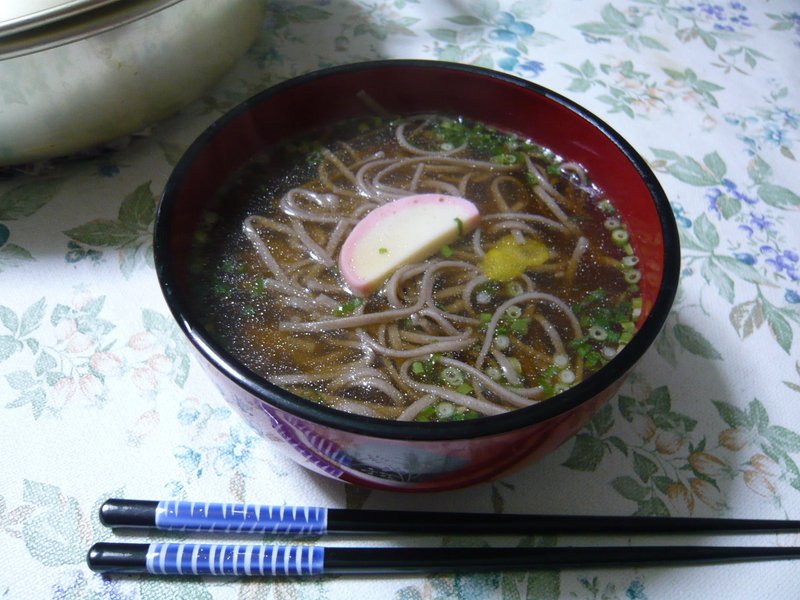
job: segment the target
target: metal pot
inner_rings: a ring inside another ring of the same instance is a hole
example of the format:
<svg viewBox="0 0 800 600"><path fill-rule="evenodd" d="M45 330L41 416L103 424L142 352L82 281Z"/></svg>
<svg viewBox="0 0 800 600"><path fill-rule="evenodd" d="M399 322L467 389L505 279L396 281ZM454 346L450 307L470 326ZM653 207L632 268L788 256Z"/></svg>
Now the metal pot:
<svg viewBox="0 0 800 600"><path fill-rule="evenodd" d="M173 113L198 96L229 69L253 42L263 21L266 7L264 0L3 0L0 9L0 166L68 154L131 133Z"/></svg>

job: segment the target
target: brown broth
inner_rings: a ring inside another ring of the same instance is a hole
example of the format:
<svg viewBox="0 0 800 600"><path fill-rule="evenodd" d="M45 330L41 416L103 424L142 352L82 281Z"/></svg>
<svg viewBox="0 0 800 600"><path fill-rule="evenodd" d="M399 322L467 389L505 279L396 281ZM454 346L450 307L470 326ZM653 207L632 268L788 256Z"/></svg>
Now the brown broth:
<svg viewBox="0 0 800 600"><path fill-rule="evenodd" d="M583 170L531 142L462 119L436 116L430 123L416 117L404 122L363 120L290 143L252 161L225 186L197 235L192 265L194 308L211 334L249 369L304 397L339 409L385 418L396 418L421 397L434 398L417 416L406 413L402 419L445 420L472 418L542 401L590 375L608 361L630 339L639 309L636 257L612 203L590 181ZM386 287L362 301L349 292L335 267L338 250L349 228L374 207L404 193L454 193L475 202L482 214L479 243L470 233L426 261L425 265L459 263L436 272L426 314L418 311L390 321L315 332L313 323L345 323L359 315L372 315L414 305L419 296L422 273L408 277L389 294ZM496 281L485 252L511 265L522 242L544 244L549 258L542 264L531 264L510 280ZM281 270L278 274L254 248L260 242ZM426 351L435 343L448 343L461 335L457 349ZM379 154L404 163L377 176L385 167ZM287 192L303 188L287 205ZM242 232L245 221L251 225L251 239ZM435 151L452 154L443 157L423 155ZM474 287L464 302L463 287ZM371 159L363 177L355 175ZM539 216L524 221L518 213ZM490 279L475 286L476 276ZM310 240L302 243L298 230Z"/></svg>

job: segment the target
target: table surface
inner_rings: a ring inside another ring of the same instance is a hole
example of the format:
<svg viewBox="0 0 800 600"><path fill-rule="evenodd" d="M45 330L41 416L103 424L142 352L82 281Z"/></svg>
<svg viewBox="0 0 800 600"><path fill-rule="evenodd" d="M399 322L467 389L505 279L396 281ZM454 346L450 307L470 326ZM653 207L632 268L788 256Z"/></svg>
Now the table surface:
<svg viewBox="0 0 800 600"><path fill-rule="evenodd" d="M499 598L800 598L797 563L779 562L681 568L578 569L518 573L267 581L104 578L87 570L84 557L91 543L117 538L99 524L96 508L107 497L168 498L348 507L571 514L800 518L800 69L800 7L795 0L700 2L688 0L552 0L423 2L419 0L271 1L262 32L252 49L216 87L179 113L109 151L0 171L0 558L0 595L9 598L349 598L360 592L397 600ZM237 103L269 85L321 67L376 58L426 58L478 64L526 78L564 94L600 116L626 137L651 165L671 200L682 238L683 260L679 294L661 335L620 392L583 431L543 461L496 482L442 494L414 495L365 491L311 474L269 446L231 411L194 360L164 305L153 266L151 238L156 201L179 155L208 124ZM741 537L594 538L332 539L330 545L420 544L490 546L653 543L799 545L800 534ZM127 536L124 540L154 540L159 536Z"/></svg>

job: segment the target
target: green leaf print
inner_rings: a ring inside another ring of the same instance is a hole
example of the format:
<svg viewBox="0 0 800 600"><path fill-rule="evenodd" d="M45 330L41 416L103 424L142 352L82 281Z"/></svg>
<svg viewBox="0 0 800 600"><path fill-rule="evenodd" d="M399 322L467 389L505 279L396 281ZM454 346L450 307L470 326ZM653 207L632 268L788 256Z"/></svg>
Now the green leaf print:
<svg viewBox="0 0 800 600"><path fill-rule="evenodd" d="M8 331L10 335L0 335L0 362L8 358L13 354L24 349L25 345L35 354L38 350L38 342L28 336L39 327L44 316L45 304L45 299L41 298L25 310L21 318L12 310L5 306L0 306L0 322Z"/></svg>
<svg viewBox="0 0 800 600"><path fill-rule="evenodd" d="M470 15L458 15L460 16L446 18L446 20L455 24L463 26L478 26L482 24L482 21L478 18L474 16Z"/></svg>
<svg viewBox="0 0 800 600"><path fill-rule="evenodd" d="M15 244L7 243L0 248L0 272L5 268L16 268L34 260L33 256L25 249Z"/></svg>
<svg viewBox="0 0 800 600"><path fill-rule="evenodd" d="M638 508L634 515L635 516L670 516L669 510L666 504L658 497L652 497L638 502Z"/></svg>
<svg viewBox="0 0 800 600"><path fill-rule="evenodd" d="M771 178L773 170L771 166L759 156L755 156L748 164L747 171L750 178L754 183L765 183Z"/></svg>
<svg viewBox="0 0 800 600"><path fill-rule="evenodd" d="M713 93L724 89L725 88L709 81L699 79L696 73L692 69L688 68L681 72L671 69L663 69L665 73L671 77L674 81L683 83L690 89L699 95L710 104L715 107L719 107L719 103Z"/></svg>
<svg viewBox="0 0 800 600"><path fill-rule="evenodd" d="M725 163L716 151L711 153L710 153L703 157L703 164L720 180L724 177L727 171L727 168Z"/></svg>
<svg viewBox="0 0 800 600"><path fill-rule="evenodd" d="M627 476L623 476L615 479L611 482L612 487L624 498L634 501L638 503L646 499L649 494L648 488L637 482L634 478Z"/></svg>
<svg viewBox="0 0 800 600"><path fill-rule="evenodd" d="M2 335L0 338L0 363L22 348L22 344L13 336L7 335Z"/></svg>
<svg viewBox="0 0 800 600"><path fill-rule="evenodd" d="M800 435L790 430L780 426L770 426L765 431L765 437L776 446L788 453L796 453L800 452Z"/></svg>
<svg viewBox="0 0 800 600"><path fill-rule="evenodd" d="M123 199L120 206L117 219L96 219L63 232L75 242L91 246L117 249L119 258L120 270L128 278L139 264L146 264L152 266L152 250L151 243L152 229L157 201L150 188L150 182L146 182L138 187Z"/></svg>
<svg viewBox="0 0 800 600"><path fill-rule="evenodd" d="M576 437L572 452L563 465L574 470L585 471L595 471L607 452L611 452L614 447L624 454L627 454L627 447L616 437L607 435L613 427L614 423L613 409L608 404L600 409L587 426L585 432L579 433Z"/></svg>
<svg viewBox="0 0 800 600"><path fill-rule="evenodd" d="M627 34L630 26L624 14L610 4L607 4L601 11L602 22L592 22L579 25L576 27L581 31L595 35L610 36L623 36Z"/></svg>
<svg viewBox="0 0 800 600"><path fill-rule="evenodd" d="M744 302L733 307L729 316L730 321L741 338L746 339L766 323L769 328L771 334L778 344L787 354L791 351L794 335L791 325L784 314L783 310L766 301L760 291L756 299ZM792 313L786 313L792 317Z"/></svg>
<svg viewBox="0 0 800 600"><path fill-rule="evenodd" d="M605 447L602 441L594 436L581 433L574 438L574 443L573 448L569 457L562 465L573 470L589 472L595 471L603 460L605 453Z"/></svg>
<svg viewBox="0 0 800 600"><path fill-rule="evenodd" d="M617 476L609 484L622 497L636 504L636 515L670 515L672 510L691 513L699 501L717 512L724 510L726 505L722 492L726 480L741 478L754 494L769 498L780 507L781 501L777 479L783 479L793 488L800 491L800 469L790 455L800 452L800 435L780 425L772 424L765 405L756 398L743 408L729 402L711 400L726 427L719 433L718 444L714 447L706 437L692 439L697 420L673 410L668 387L654 388L644 400L622 395L617 402L619 413L630 425L635 438L623 442L629 447L630 473ZM591 437L594 427L590 425L579 434ZM778 464L783 465L785 473L779 476ZM751 458L742 464L740 453Z"/></svg>
<svg viewBox="0 0 800 600"><path fill-rule="evenodd" d="M41 299L26 309L22 316L18 333L22 337L27 336L40 326L44 316L46 302L44 298Z"/></svg>
<svg viewBox="0 0 800 600"><path fill-rule="evenodd" d="M23 524L22 531L25 544L31 556L46 567L83 564L85 558L86 545L81 532L85 517L82 513L76 499L63 495L57 487L42 483L26 480L24 484L23 496L26 501L38 508Z"/></svg>
<svg viewBox="0 0 800 600"><path fill-rule="evenodd" d="M715 286L720 295L732 304L734 300L734 281L719 265L713 258L702 263L701 268L701 274L705 281Z"/></svg>
<svg viewBox="0 0 800 600"><path fill-rule="evenodd" d="M749 414L734 405L727 402L714 400L712 402L720 416L730 428L752 428L754 425Z"/></svg>
<svg viewBox="0 0 800 600"><path fill-rule="evenodd" d="M0 195L0 221L12 221L30 216L52 200L61 188L63 181L59 179L35 180L12 188Z"/></svg>
<svg viewBox="0 0 800 600"><path fill-rule="evenodd" d="M668 173L687 184L704 187L713 186L721 184L722 177L718 175L707 166L688 156L681 156L669 151L650 148L654 155L663 160L667 161L665 169ZM715 164L712 159L712 163L717 171L720 169L720 164Z"/></svg>
<svg viewBox="0 0 800 600"><path fill-rule="evenodd" d="M602 21L595 21L577 25L576 28L587 36L596 37L620 37L628 47L638 52L641 46L651 49L665 51L669 49L655 38L641 33L645 21L639 16L629 16L610 4L606 4L601 11Z"/></svg>
<svg viewBox="0 0 800 600"><path fill-rule="evenodd" d="M712 223L705 213L702 213L696 220L694 230L697 239L704 248L709 251L715 250L719 246L720 238L716 226Z"/></svg>
<svg viewBox="0 0 800 600"><path fill-rule="evenodd" d="M438 28L436 29L431 29L426 32L435 39L439 40L448 44L456 44L458 40L457 33L456 31L451 29Z"/></svg>
<svg viewBox="0 0 800 600"><path fill-rule="evenodd" d="M560 592L560 573L556 571L545 571L536 570L528 572L514 572L504 573L501 582L501 599L506 600L557 600L561 597Z"/></svg>
<svg viewBox="0 0 800 600"><path fill-rule="evenodd" d="M0 306L0 321L6 329L13 333L17 333L19 326L19 320L15 312L4 306Z"/></svg>
<svg viewBox="0 0 800 600"><path fill-rule="evenodd" d="M676 338L682 347L690 353L712 360L722 360L722 356L706 338L696 329L689 325L678 323L673 329Z"/></svg>
<svg viewBox="0 0 800 600"><path fill-rule="evenodd" d="M658 472L658 468L657 464L642 454L637 452L633 452L634 461L633 465L634 471L641 481L645 483L648 483L653 475Z"/></svg>
<svg viewBox="0 0 800 600"><path fill-rule="evenodd" d="M766 203L771 206L778 208L784 208L800 206L800 196L785 187L771 184L765 183L758 187L758 196Z"/></svg>
<svg viewBox="0 0 800 600"><path fill-rule="evenodd" d="M764 301L764 315L773 338L777 341L780 347L788 354L790 353L793 340L793 331L791 325L776 307L769 303Z"/></svg>

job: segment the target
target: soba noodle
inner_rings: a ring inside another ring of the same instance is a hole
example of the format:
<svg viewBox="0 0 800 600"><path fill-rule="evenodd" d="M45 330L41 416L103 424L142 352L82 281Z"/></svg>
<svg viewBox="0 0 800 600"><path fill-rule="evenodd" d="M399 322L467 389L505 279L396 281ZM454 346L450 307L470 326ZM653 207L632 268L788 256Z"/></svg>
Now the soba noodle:
<svg viewBox="0 0 800 600"><path fill-rule="evenodd" d="M196 307L211 334L253 371L300 396L339 409L380 418L426 421L456 420L495 415L540 402L588 377L629 341L640 304L635 256L625 225L582 167L526 140L463 119L424 114L397 120L371 119L352 124L358 133L327 138L322 145L299 139L250 165L220 194L215 212L208 214L197 236L194 275ZM477 229L423 262L404 265L393 273L378 292L364 299L352 294L336 270L338 252L351 229L375 207L418 192L464 196L479 207L482 222Z"/></svg>

